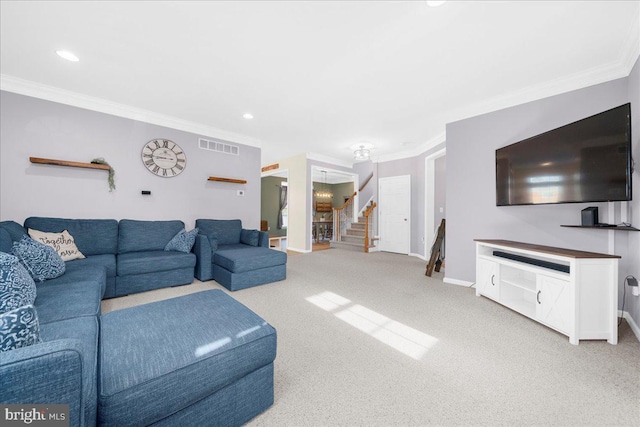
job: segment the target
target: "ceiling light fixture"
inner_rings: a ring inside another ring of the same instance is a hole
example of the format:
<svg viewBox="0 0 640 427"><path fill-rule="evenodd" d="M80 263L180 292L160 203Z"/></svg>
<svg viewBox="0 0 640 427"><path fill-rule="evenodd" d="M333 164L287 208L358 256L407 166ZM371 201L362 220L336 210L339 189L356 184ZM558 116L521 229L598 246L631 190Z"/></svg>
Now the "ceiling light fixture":
<svg viewBox="0 0 640 427"><path fill-rule="evenodd" d="M245 113L244 115L243 113L243 118L247 120L250 120L254 118L254 116L253 115L249 113Z"/></svg>
<svg viewBox="0 0 640 427"><path fill-rule="evenodd" d="M316 197L319 198L328 199L333 198L333 193L329 190L327 188L327 171L320 171L323 173L324 179L324 186L323 186L321 191L317 191L316 193Z"/></svg>
<svg viewBox="0 0 640 427"><path fill-rule="evenodd" d="M79 59L76 55L71 52L63 50L58 50L57 49L56 54L61 57L72 62L77 62L80 60Z"/></svg>
<svg viewBox="0 0 640 427"><path fill-rule="evenodd" d="M370 150L366 148L365 147L364 145L360 145L360 147L354 151L354 159L357 161L368 160L370 157Z"/></svg>

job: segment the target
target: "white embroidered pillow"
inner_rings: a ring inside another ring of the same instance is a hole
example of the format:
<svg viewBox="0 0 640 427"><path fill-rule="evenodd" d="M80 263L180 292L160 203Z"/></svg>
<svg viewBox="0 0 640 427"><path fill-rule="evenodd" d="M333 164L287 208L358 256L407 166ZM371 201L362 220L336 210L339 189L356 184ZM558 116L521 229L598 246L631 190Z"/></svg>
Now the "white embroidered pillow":
<svg viewBox="0 0 640 427"><path fill-rule="evenodd" d="M60 233L43 232L38 230L28 229L28 233L31 238L39 242L52 247L64 261L68 261L76 259L84 259L85 257L79 250L76 245L73 236L66 230Z"/></svg>

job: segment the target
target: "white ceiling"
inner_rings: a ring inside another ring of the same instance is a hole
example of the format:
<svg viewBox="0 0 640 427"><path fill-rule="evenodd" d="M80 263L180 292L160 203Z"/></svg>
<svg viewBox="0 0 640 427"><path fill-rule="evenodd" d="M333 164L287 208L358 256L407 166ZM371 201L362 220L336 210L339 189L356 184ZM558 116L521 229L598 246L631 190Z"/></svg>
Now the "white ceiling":
<svg viewBox="0 0 640 427"><path fill-rule="evenodd" d="M428 146L443 141L446 122L628 75L640 51L640 2L593 1L499 2L448 2L437 8L428 7L425 1L347 1L137 2L1 2L1 48L0 69L3 89L30 94L41 92L52 98L158 122L212 136L262 147L262 165L304 152L349 164L354 160L351 146L365 142L374 145L372 157L383 160L421 153ZM69 49L81 59L74 64L55 56L56 49ZM252 121L241 118L246 111L255 115Z"/></svg>

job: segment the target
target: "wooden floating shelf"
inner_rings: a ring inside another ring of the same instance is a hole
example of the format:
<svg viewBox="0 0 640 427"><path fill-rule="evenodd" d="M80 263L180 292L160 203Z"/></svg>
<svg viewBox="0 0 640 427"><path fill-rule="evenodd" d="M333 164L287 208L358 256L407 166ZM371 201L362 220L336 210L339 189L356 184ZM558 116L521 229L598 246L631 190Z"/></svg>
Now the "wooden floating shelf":
<svg viewBox="0 0 640 427"><path fill-rule="evenodd" d="M210 177L209 176L208 181L214 181L231 183L244 184L248 183L247 182L246 180L235 179L216 177Z"/></svg>
<svg viewBox="0 0 640 427"><path fill-rule="evenodd" d="M101 164L88 163L68 161L62 160L50 159L34 157L30 157L29 159L31 163L41 164L58 165L56 166L74 167L92 169L107 170L107 171L111 168L107 165Z"/></svg>
<svg viewBox="0 0 640 427"><path fill-rule="evenodd" d="M571 225L561 225L561 227L577 228L594 229L602 230L625 231L640 231L640 229L635 228L630 226L593 226Z"/></svg>

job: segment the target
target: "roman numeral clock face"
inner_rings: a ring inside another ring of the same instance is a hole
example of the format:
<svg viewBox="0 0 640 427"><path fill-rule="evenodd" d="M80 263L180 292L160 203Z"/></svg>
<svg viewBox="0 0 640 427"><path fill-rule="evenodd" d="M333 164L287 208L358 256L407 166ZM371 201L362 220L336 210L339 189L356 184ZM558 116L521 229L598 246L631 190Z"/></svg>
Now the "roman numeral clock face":
<svg viewBox="0 0 640 427"><path fill-rule="evenodd" d="M177 144L172 141L164 139L154 139L145 144L142 150L142 161L145 167L151 172L158 176L165 177L173 177L178 175L183 171L186 166L186 156L183 150Z"/></svg>

